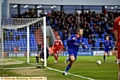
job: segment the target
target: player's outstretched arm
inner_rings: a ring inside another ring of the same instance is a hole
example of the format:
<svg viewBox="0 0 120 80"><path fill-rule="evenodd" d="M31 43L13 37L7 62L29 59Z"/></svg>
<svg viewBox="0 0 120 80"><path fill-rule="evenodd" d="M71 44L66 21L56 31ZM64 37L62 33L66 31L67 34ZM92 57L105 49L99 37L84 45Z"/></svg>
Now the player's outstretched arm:
<svg viewBox="0 0 120 80"><path fill-rule="evenodd" d="M71 41L75 40L75 36L71 35L67 40L67 44L68 46L71 42Z"/></svg>
<svg viewBox="0 0 120 80"><path fill-rule="evenodd" d="M77 38L73 35L71 35L67 40L67 41L71 41L76 39Z"/></svg>
<svg viewBox="0 0 120 80"><path fill-rule="evenodd" d="M83 41L82 44L81 42L82 47L86 49L87 47L84 43Z"/></svg>

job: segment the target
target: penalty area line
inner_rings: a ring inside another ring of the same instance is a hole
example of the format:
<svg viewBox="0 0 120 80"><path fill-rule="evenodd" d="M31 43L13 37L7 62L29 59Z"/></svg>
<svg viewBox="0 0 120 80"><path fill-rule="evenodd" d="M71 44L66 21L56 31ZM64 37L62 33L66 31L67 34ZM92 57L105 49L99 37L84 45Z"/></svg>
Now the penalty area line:
<svg viewBox="0 0 120 80"><path fill-rule="evenodd" d="M88 80L96 80L88 77L83 76L70 73L66 73L68 74L76 77L82 78ZM48 67L46 67L47 69L55 71L62 73L63 73L63 71L56 69Z"/></svg>

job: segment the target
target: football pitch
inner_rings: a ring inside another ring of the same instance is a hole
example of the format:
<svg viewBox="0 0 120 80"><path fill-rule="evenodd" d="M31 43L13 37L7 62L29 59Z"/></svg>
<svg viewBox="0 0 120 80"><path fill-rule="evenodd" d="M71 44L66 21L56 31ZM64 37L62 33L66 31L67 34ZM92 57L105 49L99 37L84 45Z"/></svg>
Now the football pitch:
<svg viewBox="0 0 120 80"><path fill-rule="evenodd" d="M67 65L67 64L64 63L64 62L66 58L65 56L61 56L60 55L59 60L57 64L54 63L54 59L53 56L50 56L48 59L48 67L50 68L38 68L24 69L8 70L2 70L1 68L0 73L0 77L16 76L21 77L47 77L48 80L117 80L118 70L118 66L116 62L115 61L115 56L106 57L106 62L103 62L102 57L103 56L78 56L77 60L75 62L72 67L69 71L69 74L66 76L62 75L63 70L64 70ZM102 63L99 67L96 62L98 61L96 60L101 60L102 62ZM34 64L35 62L35 60L33 56L31 59L31 60ZM23 60L25 60L24 57Z"/></svg>

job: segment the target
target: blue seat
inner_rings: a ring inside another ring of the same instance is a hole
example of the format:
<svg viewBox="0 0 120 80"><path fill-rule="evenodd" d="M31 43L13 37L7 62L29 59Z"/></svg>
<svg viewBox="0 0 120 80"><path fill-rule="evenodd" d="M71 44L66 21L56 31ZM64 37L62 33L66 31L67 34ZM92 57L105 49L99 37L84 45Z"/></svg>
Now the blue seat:
<svg viewBox="0 0 120 80"><path fill-rule="evenodd" d="M31 47L30 46L30 50L35 51L37 50L35 46Z"/></svg>
<svg viewBox="0 0 120 80"><path fill-rule="evenodd" d="M81 47L79 47L79 51L83 51L84 49Z"/></svg>
<svg viewBox="0 0 120 80"><path fill-rule="evenodd" d="M102 38L106 37L105 36L105 34L102 34Z"/></svg>
<svg viewBox="0 0 120 80"><path fill-rule="evenodd" d="M66 41L65 39L63 43L67 43L67 39Z"/></svg>
<svg viewBox="0 0 120 80"><path fill-rule="evenodd" d="M88 42L83 43L86 45L88 45Z"/></svg>
<svg viewBox="0 0 120 80"><path fill-rule="evenodd" d="M9 47L4 47L4 51L7 51L5 52L9 51Z"/></svg>
<svg viewBox="0 0 120 80"><path fill-rule="evenodd" d="M88 44L87 47L92 47L92 44Z"/></svg>
<svg viewBox="0 0 120 80"><path fill-rule="evenodd" d="M83 41L88 41L88 38L83 38Z"/></svg>
<svg viewBox="0 0 120 80"><path fill-rule="evenodd" d="M96 37L99 37L99 34L95 34Z"/></svg>
<svg viewBox="0 0 120 80"><path fill-rule="evenodd" d="M95 44L96 47L100 47L100 45L99 44Z"/></svg>
<svg viewBox="0 0 120 80"><path fill-rule="evenodd" d="M98 38L96 39L100 41L101 39L102 38Z"/></svg>
<svg viewBox="0 0 120 80"><path fill-rule="evenodd" d="M23 51L27 51L27 47L21 47L22 52Z"/></svg>
<svg viewBox="0 0 120 80"><path fill-rule="evenodd" d="M55 25L50 26L52 27L53 30L55 27Z"/></svg>
<svg viewBox="0 0 120 80"><path fill-rule="evenodd" d="M67 43L64 43L64 46L67 47Z"/></svg>
<svg viewBox="0 0 120 80"><path fill-rule="evenodd" d="M50 25L50 21L48 19L47 21L48 27Z"/></svg>
<svg viewBox="0 0 120 80"><path fill-rule="evenodd" d="M106 39L103 38L100 40L104 41Z"/></svg>
<svg viewBox="0 0 120 80"><path fill-rule="evenodd" d="M59 32L61 38L62 36L63 38L63 34L62 31Z"/></svg>

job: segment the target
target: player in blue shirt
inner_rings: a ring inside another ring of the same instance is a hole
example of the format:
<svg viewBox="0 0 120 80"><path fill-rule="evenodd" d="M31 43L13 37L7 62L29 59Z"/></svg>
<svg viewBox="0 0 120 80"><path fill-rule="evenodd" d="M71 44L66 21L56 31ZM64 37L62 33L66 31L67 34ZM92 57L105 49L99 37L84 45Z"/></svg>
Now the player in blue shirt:
<svg viewBox="0 0 120 80"><path fill-rule="evenodd" d="M67 66L64 72L63 71L63 75L67 75L68 70L69 70L74 62L77 58L77 54L78 52L79 46L82 45L82 47L86 48L88 47L84 45L82 38L83 33L83 29L79 28L77 31L77 34L73 35L71 35L69 39L67 41L68 46L68 50L69 58L66 60L70 62Z"/></svg>
<svg viewBox="0 0 120 80"><path fill-rule="evenodd" d="M105 63L106 59L106 55L107 56L109 57L110 55L110 51L112 47L113 46L111 41L109 40L109 36L106 36L106 39L103 44L104 48L104 52L103 59Z"/></svg>

